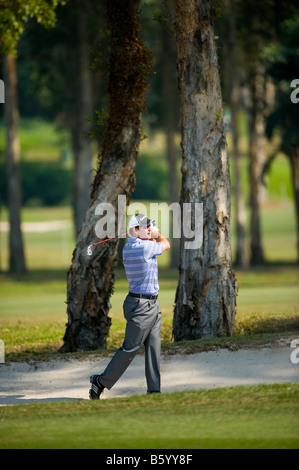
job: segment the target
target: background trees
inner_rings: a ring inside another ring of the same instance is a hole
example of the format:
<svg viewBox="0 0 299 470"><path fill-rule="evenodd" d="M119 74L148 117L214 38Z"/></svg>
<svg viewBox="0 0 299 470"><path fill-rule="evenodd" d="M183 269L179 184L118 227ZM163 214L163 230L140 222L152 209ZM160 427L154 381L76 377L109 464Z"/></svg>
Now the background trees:
<svg viewBox="0 0 299 470"><path fill-rule="evenodd" d="M7 172L7 202L10 219L10 230L9 245L10 249L9 264L9 272L22 273L26 271L25 255L22 235L21 231L20 212L21 207L20 180L19 166L20 162L20 148L18 134L18 127L19 115L18 102L16 60L12 54L7 54L4 58L4 65L6 92L5 118L6 126L6 150Z"/></svg>
<svg viewBox="0 0 299 470"><path fill-rule="evenodd" d="M7 170L7 201L10 218L10 230L9 245L10 249L9 262L9 271L13 273L22 273L26 271L25 255L21 230L21 220L20 213L21 205L20 182L19 168L20 160L20 148L18 136L19 107L18 102L18 82L16 62L16 54L18 41L21 34L28 19L33 17L44 26L48 28L53 26L55 22L55 8L62 1L54 0L50 6L45 0L23 1L15 0L11 2L4 2L0 7L0 27L1 51L4 52L4 72L6 88L5 120L6 122L6 148Z"/></svg>
<svg viewBox="0 0 299 470"><path fill-rule="evenodd" d="M2 19L0 29L1 43L13 50L18 40L17 72L19 79L19 100L21 117L41 117L54 124L68 136L61 154L51 167L34 162L22 162L21 186L20 197L29 204L38 200L59 203L72 201L76 236L82 224L83 216L89 204L90 186L97 167L96 157L100 145L106 145L104 139L108 113L107 81L109 66L110 33L106 23L106 3L92 0L83 3L70 0L64 6L55 1L57 21L54 28L46 31L33 17L53 26L53 11L46 17L44 0L33 2L13 2L4 2L1 6ZM287 154L292 168L294 194L298 195L298 183L297 133L296 125L298 105L291 102L291 80L298 78L296 52L298 32L298 8L295 2L268 0L262 5L254 0L245 3L238 0L225 0L222 9L218 8L215 22L216 48L220 58L219 72L224 100L224 123L228 115L228 137L233 137L234 158L230 159L233 184L233 227L236 221L237 244L234 261L243 267L248 262L254 265L266 262L259 213L267 192L267 172L271 171L271 163L280 150ZM181 170L179 91L177 85L174 25L175 19L175 2L170 0L161 2L150 1L140 3L141 38L152 52L154 59L154 73L149 76L150 86L146 94L147 108L142 117L142 131L154 149L156 136L166 136L167 146L156 159L144 152L136 164L136 186L131 185L133 199L174 201L178 196L182 175ZM18 14L12 23L16 30L15 34L5 35L4 23L11 20L9 13L17 6ZM3 158L0 153L1 200L7 202L4 189L5 180ZM57 187L65 186L65 192L57 191L55 197L48 197L55 172L54 180ZM40 187L27 181L33 181L33 171L37 176L39 183L43 183L43 198ZM83 249L83 232L89 240L92 234L84 231L78 236ZM112 279L108 275L107 292L111 292ZM174 255L171 265L178 266L178 255ZM217 112L217 124L222 125L222 114ZM105 316L109 308L105 293ZM73 182L72 191L68 189L71 177ZM111 260L116 259L114 245ZM194 172L201 171L195 164ZM87 271L79 276L90 276ZM59 183L63 177L66 185ZM101 153L98 163L103 162ZM21 247L20 236L17 245ZM193 259L186 263L191 266ZM298 215L298 196L296 204Z"/></svg>
<svg viewBox="0 0 299 470"><path fill-rule="evenodd" d="M265 202L267 190L265 180L265 176L270 167L268 162L273 160L273 156L278 154L279 147L272 147L267 139L266 129L277 110L277 97L279 93L278 79L273 84L273 76L265 59L266 55L273 57L273 44L284 46L285 39L280 32L286 18L298 18L298 7L294 1L289 2L269 0L260 4L254 0L245 3L237 0L231 0L224 3L224 21L219 22L220 33L223 44L220 48L223 68L224 96L228 103L232 119L232 130L234 142L236 203L237 243L236 261L241 265L246 262L244 239L244 219L242 207L242 197L239 179L238 159L238 127L235 117L242 109L246 112L249 138L248 144L250 196L249 195L250 218L249 228L250 234L250 247L248 260L251 265L262 264L265 260L261 231L260 212L261 204ZM290 68L291 61L286 60L290 82L290 75L296 76L296 67ZM289 93L286 87L285 100L289 103ZM293 28L298 34L298 25ZM291 113L297 112L294 106Z"/></svg>
<svg viewBox="0 0 299 470"><path fill-rule="evenodd" d="M299 62L298 53L299 39L298 35L299 27L299 16L284 20L279 26L278 34L276 38L264 48L263 56L267 65L267 70L269 75L274 81L276 92L275 105L268 117L266 131L269 138L272 138L279 133L279 142L276 149L283 151L289 159L291 170L295 204L295 209L297 225L297 258L299 262L299 137L298 128L299 108L296 104L296 100L292 99L291 94L296 91L294 88L298 88L299 82L295 77L299 77ZM268 158L268 167L272 163L275 153Z"/></svg>

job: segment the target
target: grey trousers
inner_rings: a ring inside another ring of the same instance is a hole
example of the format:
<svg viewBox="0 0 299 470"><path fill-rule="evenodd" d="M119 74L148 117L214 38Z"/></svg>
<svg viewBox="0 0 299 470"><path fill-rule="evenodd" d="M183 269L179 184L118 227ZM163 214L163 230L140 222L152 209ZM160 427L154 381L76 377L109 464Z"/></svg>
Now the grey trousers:
<svg viewBox="0 0 299 470"><path fill-rule="evenodd" d="M160 359L161 343L160 339L161 323L161 316L159 301L158 299L152 300L135 298L128 295L123 303L124 316L127 322L124 341L121 347L118 349L103 373L100 375L99 380L102 385L108 389L112 387L122 375L135 357L140 347L144 344L145 348L145 373L147 384L147 392L160 391Z"/></svg>

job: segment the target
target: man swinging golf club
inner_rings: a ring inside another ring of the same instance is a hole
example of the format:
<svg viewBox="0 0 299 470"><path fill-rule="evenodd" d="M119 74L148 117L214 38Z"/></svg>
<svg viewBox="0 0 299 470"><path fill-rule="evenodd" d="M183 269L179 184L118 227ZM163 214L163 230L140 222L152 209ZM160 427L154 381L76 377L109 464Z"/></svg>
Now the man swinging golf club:
<svg viewBox="0 0 299 470"><path fill-rule="evenodd" d="M124 316L127 322L123 345L118 349L103 373L99 375L92 375L90 379L91 387L89 393L90 399L99 399L105 387L110 390L125 371L137 353L143 343L145 347L145 371L148 393L160 393L160 344L161 314L158 296L159 285L158 280L158 268L156 256L169 249L170 245L167 239L161 235L152 221L142 214L135 214L130 218L129 225L130 236L123 250L123 260L129 285L129 292L123 304Z"/></svg>

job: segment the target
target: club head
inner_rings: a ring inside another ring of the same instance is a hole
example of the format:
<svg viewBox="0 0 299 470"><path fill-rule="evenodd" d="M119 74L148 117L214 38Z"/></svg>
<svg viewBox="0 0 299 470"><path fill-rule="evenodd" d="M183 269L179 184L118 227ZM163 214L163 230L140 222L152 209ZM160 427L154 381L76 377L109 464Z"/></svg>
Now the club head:
<svg viewBox="0 0 299 470"><path fill-rule="evenodd" d="M91 249L92 245L89 245L87 249L87 255L90 256L92 255L92 250Z"/></svg>

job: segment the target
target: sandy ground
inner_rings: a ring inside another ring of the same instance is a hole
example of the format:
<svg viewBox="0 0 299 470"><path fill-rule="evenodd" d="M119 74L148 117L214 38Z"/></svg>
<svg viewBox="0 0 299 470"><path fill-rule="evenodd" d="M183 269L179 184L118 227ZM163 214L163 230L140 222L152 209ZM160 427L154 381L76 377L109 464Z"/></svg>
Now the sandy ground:
<svg viewBox="0 0 299 470"><path fill-rule="evenodd" d="M288 382L299 383L299 364L294 364L291 360L292 349L288 345L278 347L265 347L259 350L245 349L234 351L224 349L187 355L161 356L161 370L162 392L169 392L242 385L284 383ZM0 365L0 405L19 404L34 402L46 402L64 400L81 400L88 399L89 383L89 374L102 372L110 359L109 357L94 356L81 360L69 360L61 359L48 362L12 363ZM144 375L144 355L138 354L130 366L121 378L110 391L105 390L101 398L105 399L146 393L146 385Z"/></svg>

